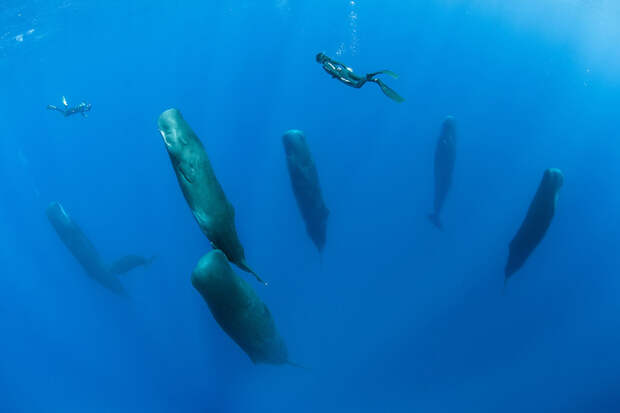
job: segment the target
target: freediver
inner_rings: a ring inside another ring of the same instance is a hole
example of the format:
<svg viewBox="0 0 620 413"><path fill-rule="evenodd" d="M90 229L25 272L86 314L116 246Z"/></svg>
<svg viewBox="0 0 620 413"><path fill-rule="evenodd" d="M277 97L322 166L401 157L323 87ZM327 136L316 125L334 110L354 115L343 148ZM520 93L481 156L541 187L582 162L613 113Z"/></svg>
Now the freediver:
<svg viewBox="0 0 620 413"><path fill-rule="evenodd" d="M57 111L61 113L66 117L79 113L81 113L83 117L87 117L87 113L92 109L92 104L82 101L79 105L70 108L64 95L62 98L63 108L58 107L53 105L47 105L47 109Z"/></svg>
<svg viewBox="0 0 620 413"><path fill-rule="evenodd" d="M316 61L322 65L323 69L333 77L349 86L356 88L360 88L367 82L373 82L378 84L385 95L395 101L400 103L406 100L403 98L379 79L375 79L374 76L381 74L386 74L396 79L398 78L398 75L391 71L385 70L367 74L364 76L360 76L355 74L352 69L343 64L332 59L321 52L316 55Z"/></svg>

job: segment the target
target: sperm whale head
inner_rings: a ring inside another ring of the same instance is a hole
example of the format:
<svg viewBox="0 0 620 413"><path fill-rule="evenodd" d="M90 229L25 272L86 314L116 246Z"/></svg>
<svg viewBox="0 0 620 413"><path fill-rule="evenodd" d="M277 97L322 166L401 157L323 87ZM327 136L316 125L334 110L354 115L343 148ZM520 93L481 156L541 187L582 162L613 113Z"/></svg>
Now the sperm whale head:
<svg viewBox="0 0 620 413"><path fill-rule="evenodd" d="M454 141L455 135L455 120L453 116L447 116L444 120L442 127L442 136L449 140Z"/></svg>
<svg viewBox="0 0 620 413"><path fill-rule="evenodd" d="M564 178L563 174L560 169L554 168L550 168L545 171L544 176L544 180L546 184L551 188L556 191L560 189L563 186Z"/></svg>
<svg viewBox="0 0 620 413"><path fill-rule="evenodd" d="M179 110L173 108L167 110L161 114L158 120L158 127L161 135L168 150L171 155L177 155L189 144L189 140L187 139L186 132L189 129Z"/></svg>
<svg viewBox="0 0 620 413"><path fill-rule="evenodd" d="M298 149L305 147L305 138L304 134L301 130L291 129L284 134L282 138L284 149L288 157L294 154L300 150Z"/></svg>
<svg viewBox="0 0 620 413"><path fill-rule="evenodd" d="M67 225L71 223L71 219L63 207L59 202L53 202L49 204L46 210L46 214L49 220L55 223L58 223L63 225Z"/></svg>

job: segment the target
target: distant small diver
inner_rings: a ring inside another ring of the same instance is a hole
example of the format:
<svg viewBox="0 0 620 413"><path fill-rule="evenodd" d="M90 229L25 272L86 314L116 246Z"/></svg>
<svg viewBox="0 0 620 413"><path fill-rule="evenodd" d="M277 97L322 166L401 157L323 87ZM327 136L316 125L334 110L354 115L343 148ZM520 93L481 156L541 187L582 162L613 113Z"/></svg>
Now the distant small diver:
<svg viewBox="0 0 620 413"><path fill-rule="evenodd" d="M333 77L349 86L356 88L360 88L367 82L373 82L379 85L384 94L393 100L400 103L406 100L398 94L379 79L374 78L376 75L385 74L397 79L398 75L391 71L385 70L367 74L363 76L356 75L353 70L345 65L330 58L323 53L318 53L316 56L316 61L322 65L323 69Z"/></svg>
<svg viewBox="0 0 620 413"><path fill-rule="evenodd" d="M121 258L110 266L106 266L95 247L82 230L67 213L61 204L57 202L52 202L48 207L46 211L48 219L61 240L85 270L88 275L103 286L116 293L122 295L126 294L122 284L116 275L125 273L139 266L147 266L152 262L153 258L147 259L133 255L129 255Z"/></svg>
<svg viewBox="0 0 620 413"><path fill-rule="evenodd" d="M76 114L80 113L84 117L88 117L87 112L91 112L92 104L82 101L79 105L70 108L64 95L62 98L63 107L62 108L52 105L47 105L47 109L60 112L66 117Z"/></svg>
<svg viewBox="0 0 620 413"><path fill-rule="evenodd" d="M509 245L509 255L505 269L505 282L507 282L508 278L521 268L530 255L543 238L551 222L555 212L560 188L562 187L564 179L562 172L558 169L553 168L545 170L542 180L536 193L530 205L528 212L517 233Z"/></svg>
<svg viewBox="0 0 620 413"><path fill-rule="evenodd" d="M320 252L322 251L326 241L326 228L329 211L324 202L321 191L317 169L303 132L299 130L288 130L283 137L283 144L293 191L295 197L303 219L306 225L306 231Z"/></svg>
<svg viewBox="0 0 620 413"><path fill-rule="evenodd" d="M434 171L435 188L434 207L433 212L428 215L429 220L439 229L444 230L439 216L452 183L452 178L455 161L455 147L456 143L454 119L451 115L444 120L442 127L437 143L435 152Z"/></svg>

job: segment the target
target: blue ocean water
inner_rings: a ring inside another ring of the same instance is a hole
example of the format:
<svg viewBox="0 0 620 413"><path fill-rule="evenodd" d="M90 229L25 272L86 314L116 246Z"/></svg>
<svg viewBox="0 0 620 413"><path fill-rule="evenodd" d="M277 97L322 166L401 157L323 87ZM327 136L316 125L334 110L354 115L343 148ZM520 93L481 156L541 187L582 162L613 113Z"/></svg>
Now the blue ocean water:
<svg viewBox="0 0 620 413"><path fill-rule="evenodd" d="M0 10L1 163L3 206L0 211L2 279L0 289L0 412L620 412L620 311L617 250L620 206L617 121L620 104L620 5L610 0L524 1L477 0L367 1L239 0L235 1L3 0ZM189 280L193 266L211 246L196 224L181 193L156 124L160 112L176 106L206 146L216 174L235 209L237 228L249 262L270 284L264 288L242 272L271 310L292 360L307 367L254 365L218 326ZM153 265L121 276L130 298L118 297L91 280L60 241L44 215L50 201L61 201L108 261L128 253L158 256ZM326 246L321 258L307 235L292 193L280 136L291 127L304 130L316 161L329 216ZM554 220L540 245L502 293L508 245L523 218L546 167L561 168L565 176ZM453 185L443 210L444 232L437 231L427 220L433 201L433 157L439 128L446 114L455 116L458 139ZM393 103L372 83L356 91L330 78L313 59L320 50L363 73L390 68L401 78L384 80L407 100L402 104ZM47 104L59 105L64 94L72 105L86 99L94 105L89 117L64 117L45 109Z"/></svg>

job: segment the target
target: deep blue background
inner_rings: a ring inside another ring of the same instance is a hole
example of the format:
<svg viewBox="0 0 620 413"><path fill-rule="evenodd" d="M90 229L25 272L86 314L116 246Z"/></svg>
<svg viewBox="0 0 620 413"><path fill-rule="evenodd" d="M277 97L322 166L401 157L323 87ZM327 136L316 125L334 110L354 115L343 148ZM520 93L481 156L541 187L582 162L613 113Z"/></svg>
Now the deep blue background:
<svg viewBox="0 0 620 413"><path fill-rule="evenodd" d="M3 412L145 411L156 412L556 412L620 412L620 313L617 247L620 222L618 111L620 103L619 7L610 1L358 1L247 0L233 1L113 1L5 0L0 11L0 174L2 178L0 320L0 407ZM248 278L272 311L293 360L310 368L254 365L218 327L188 278L196 262L209 248L181 194L156 125L157 116L168 107L178 107L205 144L218 177L237 212L237 225L249 262L271 285L266 289ZM45 220L45 206L60 200L109 261L127 252L159 256L152 267L122 276L132 299L118 298L88 279ZM327 205L331 211L322 263L304 228L291 191L280 137L288 128L304 129L317 163ZM547 167L561 168L566 176L556 215L544 241L501 294L508 246ZM425 218L432 205L432 154L441 122L447 113L457 117L458 146L454 184L443 213L446 232L437 232ZM384 97L372 83L357 91L330 79L313 60L319 50L336 57L363 73L389 67L402 77L385 81L408 100L401 106ZM74 104L85 98L94 104L91 116L65 118L44 109L47 103L59 104L63 94Z"/></svg>

